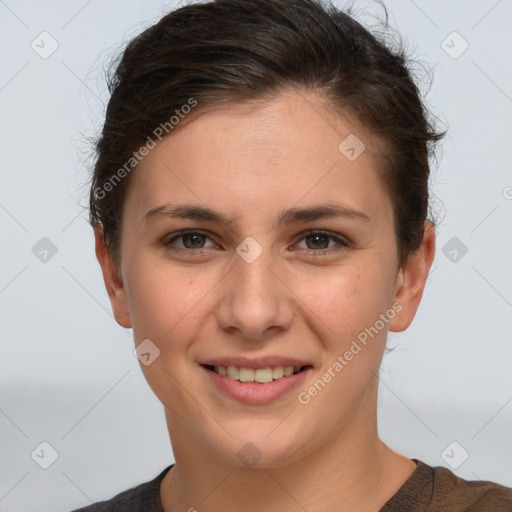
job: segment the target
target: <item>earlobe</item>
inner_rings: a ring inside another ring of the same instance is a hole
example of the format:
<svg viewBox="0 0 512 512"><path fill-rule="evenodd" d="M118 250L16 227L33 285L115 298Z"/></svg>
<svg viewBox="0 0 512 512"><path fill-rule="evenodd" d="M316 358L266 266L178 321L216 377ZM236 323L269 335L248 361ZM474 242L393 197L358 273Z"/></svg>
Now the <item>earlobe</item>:
<svg viewBox="0 0 512 512"><path fill-rule="evenodd" d="M105 286L110 300L114 316L116 320L122 327L131 328L132 326L124 284L121 278L116 271L111 256L103 239L102 225L94 226L95 242L95 252L99 263L101 267Z"/></svg>
<svg viewBox="0 0 512 512"><path fill-rule="evenodd" d="M401 309L390 323L390 331L397 332L403 331L409 327L413 320L419 306L430 270L435 254L435 230L433 224L427 221L425 225L423 239L421 246L412 254L408 258L398 273L395 285L395 293L394 302L401 304Z"/></svg>

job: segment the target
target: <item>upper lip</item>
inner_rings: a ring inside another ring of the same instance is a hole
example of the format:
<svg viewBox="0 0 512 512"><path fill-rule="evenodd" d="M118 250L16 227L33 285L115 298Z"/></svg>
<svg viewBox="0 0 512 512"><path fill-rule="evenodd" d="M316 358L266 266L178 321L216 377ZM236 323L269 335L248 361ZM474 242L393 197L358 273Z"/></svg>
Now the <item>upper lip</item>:
<svg viewBox="0 0 512 512"><path fill-rule="evenodd" d="M241 356L235 357L221 357L206 359L200 362L201 365L218 366L235 366L239 368L251 368L255 369L268 367L283 366L292 366L297 367L308 366L312 366L311 363L294 358L279 356L273 356L269 355L256 358L245 357Z"/></svg>

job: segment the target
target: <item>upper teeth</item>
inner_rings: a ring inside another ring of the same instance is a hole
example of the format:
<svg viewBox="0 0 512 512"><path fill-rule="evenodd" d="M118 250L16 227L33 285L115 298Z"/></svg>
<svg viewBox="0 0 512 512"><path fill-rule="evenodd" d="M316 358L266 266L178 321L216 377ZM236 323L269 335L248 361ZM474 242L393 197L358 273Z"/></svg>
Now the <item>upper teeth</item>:
<svg viewBox="0 0 512 512"><path fill-rule="evenodd" d="M290 376L295 372L300 370L302 366L278 366L261 368L255 369L243 367L229 366L214 366L215 372L219 374L241 382L249 382L268 383L275 379L279 379L285 376Z"/></svg>

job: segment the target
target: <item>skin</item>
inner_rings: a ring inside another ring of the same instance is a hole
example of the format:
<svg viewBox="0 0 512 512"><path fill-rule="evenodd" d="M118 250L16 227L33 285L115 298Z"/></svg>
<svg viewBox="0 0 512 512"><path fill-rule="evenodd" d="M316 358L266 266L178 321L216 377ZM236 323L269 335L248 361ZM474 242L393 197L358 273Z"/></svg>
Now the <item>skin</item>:
<svg viewBox="0 0 512 512"><path fill-rule="evenodd" d="M160 490L164 511L262 511L271 509L283 511L377 511L411 475L416 463L390 449L379 439L377 429L377 376L388 332L406 330L416 313L435 252L435 230L426 222L423 245L399 267L391 200L377 172L379 161L376 141L362 128L325 108L320 97L311 92L289 91L263 103L232 106L202 114L168 137L142 160L129 187L122 222L121 269L118 276L97 227L96 250L117 323L133 329L136 344L149 337L161 352L151 365L140 365L147 381L164 406L176 465L166 476ZM251 405L232 400L215 387L197 362L208 357L273 355L298 357L314 366L303 385L268 405ZM394 317L306 406L298 402L297 393L309 389L348 348L359 333L375 323L394 303L402 307ZM274 226L282 210L336 202L365 214L368 219L341 217ZM147 211L165 203L205 205L233 220L229 228L214 222L194 219L158 218L149 223L142 220ZM349 133L355 133L367 147L355 161L349 161L337 148ZM248 264L235 250L248 235L254 238L264 250L256 260ZM236 454L248 442L254 443L262 457L255 466L246 467ZM328 237L320 237L320 250L306 234L310 230L324 230L348 240L347 247ZM165 246L179 231L196 228L207 235L194 240L179 238Z"/></svg>

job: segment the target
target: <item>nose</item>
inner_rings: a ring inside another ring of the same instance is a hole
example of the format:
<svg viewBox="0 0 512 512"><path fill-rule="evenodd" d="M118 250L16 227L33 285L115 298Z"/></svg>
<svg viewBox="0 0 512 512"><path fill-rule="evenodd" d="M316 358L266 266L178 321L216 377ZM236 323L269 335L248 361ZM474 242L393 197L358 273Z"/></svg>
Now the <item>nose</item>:
<svg viewBox="0 0 512 512"><path fill-rule="evenodd" d="M270 251L265 251L254 261L249 263L236 254L234 266L224 280L224 287L216 310L217 320L221 328L231 331L248 340L262 340L275 332L287 330L291 323L293 315L291 300L292 294L288 287L284 284L277 265L273 264Z"/></svg>

